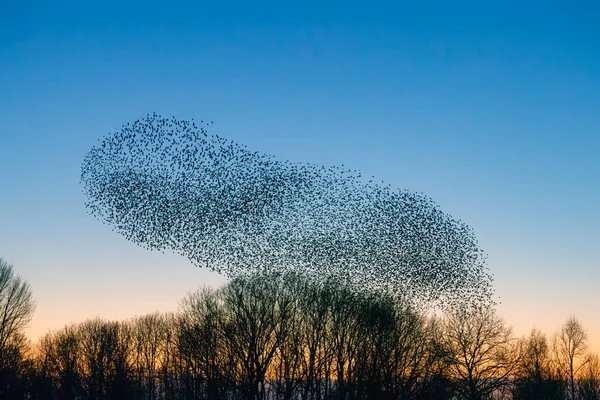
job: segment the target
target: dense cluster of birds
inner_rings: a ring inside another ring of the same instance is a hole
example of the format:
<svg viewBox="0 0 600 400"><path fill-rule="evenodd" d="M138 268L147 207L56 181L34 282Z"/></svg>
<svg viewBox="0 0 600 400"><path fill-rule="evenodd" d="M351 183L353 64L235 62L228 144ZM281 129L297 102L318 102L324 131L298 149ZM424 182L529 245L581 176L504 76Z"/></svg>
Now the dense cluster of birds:
<svg viewBox="0 0 600 400"><path fill-rule="evenodd" d="M421 301L444 303L488 301L493 290L483 255L470 228L446 214L427 196L365 181L357 171L277 160L273 156L251 151L247 147L208 133L210 123L180 120L149 114L144 118L125 125L119 130L106 136L86 155L82 168L82 179L89 212L131 241L149 249L170 250L189 258L193 264L209 268L230 277L273 271L300 271L317 278L338 280L362 289L391 291Z"/></svg>

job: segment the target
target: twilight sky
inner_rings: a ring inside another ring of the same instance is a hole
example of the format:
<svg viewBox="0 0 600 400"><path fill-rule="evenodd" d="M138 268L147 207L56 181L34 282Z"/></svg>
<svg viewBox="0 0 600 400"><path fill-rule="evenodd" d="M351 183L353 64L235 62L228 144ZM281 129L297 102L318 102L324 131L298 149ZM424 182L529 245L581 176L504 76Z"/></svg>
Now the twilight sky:
<svg viewBox="0 0 600 400"><path fill-rule="evenodd" d="M572 314L578 317L588 332L594 348L600 351L600 210L600 3L592 1L558 2L398 2L396 6L366 2L360 7L348 3L320 2L234 3L128 2L42 2L7 0L0 2L0 253L31 285L39 306L28 332L33 340L46 331L91 317L124 318L148 312L174 310L185 293L205 284L225 283L221 276L192 266L186 259L139 249L87 214L79 180L82 158L101 136L152 111L181 119L214 120L211 131L282 159L356 168L394 186L428 194L449 214L470 224L487 254L500 302L499 311L520 336L536 326L550 334Z"/></svg>

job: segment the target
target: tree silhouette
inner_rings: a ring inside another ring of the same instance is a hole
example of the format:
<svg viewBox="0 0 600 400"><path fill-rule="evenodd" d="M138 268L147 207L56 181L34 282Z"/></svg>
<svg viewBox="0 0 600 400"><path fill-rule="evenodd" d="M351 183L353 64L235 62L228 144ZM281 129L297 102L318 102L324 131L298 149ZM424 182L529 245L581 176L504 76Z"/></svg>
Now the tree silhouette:
<svg viewBox="0 0 600 400"><path fill-rule="evenodd" d="M574 317L570 317L555 335L553 342L553 347L557 369L560 376L568 382L568 390L566 394L568 399L573 400L577 398L577 390L576 381L580 373L589 361L587 349L587 334L578 320Z"/></svg>
<svg viewBox="0 0 600 400"><path fill-rule="evenodd" d="M17 396L19 382L22 372L22 362L27 343L23 334L23 330L32 317L35 309L35 304L29 284L14 272L13 266L0 258L0 398L9 398Z"/></svg>
<svg viewBox="0 0 600 400"><path fill-rule="evenodd" d="M139 387L144 389L140 396L147 400L154 400L158 399L160 366L161 359L164 357L167 331L166 320L162 314L154 313L139 317L134 319L130 325L132 341L133 357L133 371Z"/></svg>
<svg viewBox="0 0 600 400"><path fill-rule="evenodd" d="M564 399L562 383L555 374L551 350L546 335L537 329L533 329L528 337L523 341L523 355L520 360L513 395L513 399L517 400L521 399L556 400Z"/></svg>
<svg viewBox="0 0 600 400"><path fill-rule="evenodd" d="M38 346L38 351L40 355L40 372L43 378L46 378L51 384L49 388L47 386L45 393L51 398L56 398L62 400L74 400L83 396L83 389L81 380L82 376L81 351L81 342L76 327L72 326L67 326L63 329L53 333L48 333L42 338Z"/></svg>
<svg viewBox="0 0 600 400"><path fill-rule="evenodd" d="M502 320L490 309L466 310L462 309L452 312L444 322L444 328L439 339L443 345L451 374L458 392L467 400L481 400L489 398L497 392L503 390L514 377L521 355L519 344L514 341L511 328L506 326Z"/></svg>
<svg viewBox="0 0 600 400"><path fill-rule="evenodd" d="M332 281L327 282L297 273L269 274L235 278L220 289L204 288L186 295L176 313L150 314L119 322L91 319L45 335L32 352L30 362L20 358L18 391L2 398L59 399L77 399L190 400L194 399L329 400L391 400L508 399L564 400L570 396L570 380L566 374L558 375L553 371L559 364L544 335L535 329L527 339L517 340L501 319L490 309L457 310L442 316L429 316L394 295L356 291ZM582 352L581 360L586 360L575 376L575 399L597 400L600 394L600 369L597 357Z"/></svg>
<svg viewBox="0 0 600 400"><path fill-rule="evenodd" d="M84 372L82 379L82 384L90 399L95 400L110 398L131 398L131 391L132 371L130 359L131 333L126 324L115 322L107 322L100 319L94 319L85 322L79 326L79 331L81 367Z"/></svg>
<svg viewBox="0 0 600 400"><path fill-rule="evenodd" d="M582 400L600 400L600 361L598 355L590 355L579 380L579 395Z"/></svg>

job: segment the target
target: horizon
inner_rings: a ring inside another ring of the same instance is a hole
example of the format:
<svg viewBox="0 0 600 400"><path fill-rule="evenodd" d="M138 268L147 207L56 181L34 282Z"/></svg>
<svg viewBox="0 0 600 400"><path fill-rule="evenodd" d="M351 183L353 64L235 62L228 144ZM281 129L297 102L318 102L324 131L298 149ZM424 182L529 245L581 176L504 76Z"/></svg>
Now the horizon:
<svg viewBox="0 0 600 400"><path fill-rule="evenodd" d="M174 311L185 294L204 284L215 286L226 282L224 276L195 267L183 257L147 251L126 240L86 212L80 179L82 159L99 138L152 111L182 119L214 120L208 131L282 160L349 167L394 187L430 196L443 211L470 226L487 256L487 265L494 278L499 313L520 337L536 326L550 337L571 315L577 317L588 333L591 349L600 353L600 297L599 214L600 133L600 37L595 23L600 15L598 4L506 4L417 5L364 9L279 5L271 7L170 7L122 5L109 1L101 8L73 3L70 7L4 5L0 27L0 118L4 122L0 136L0 171L3 193L0 205L0 256L31 284L38 307L26 334L35 342L45 332L97 316L119 320L156 311Z"/></svg>

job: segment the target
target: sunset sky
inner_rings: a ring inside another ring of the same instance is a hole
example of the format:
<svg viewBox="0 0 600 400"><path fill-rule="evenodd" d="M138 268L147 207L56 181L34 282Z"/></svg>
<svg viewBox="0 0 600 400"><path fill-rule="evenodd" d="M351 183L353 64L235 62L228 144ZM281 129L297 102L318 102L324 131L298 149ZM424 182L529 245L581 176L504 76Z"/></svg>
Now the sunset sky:
<svg viewBox="0 0 600 400"><path fill-rule="evenodd" d="M79 178L82 159L99 138L152 111L181 119L213 119L212 132L285 160L347 166L401 188L424 193L433 198L444 211L472 226L487 256L500 303L498 310L519 336L537 326L550 335L571 315L577 316L587 330L594 349L600 351L600 37L600 5L597 1L551 2L396 2L396 7L364 1L361 8L345 3L293 2L261 3L211 2L128 2L36 2L5 0L0 2L0 257L15 265L16 271L31 284L38 307L27 332L34 341L43 333L89 317L124 318L149 312L175 310L182 296L204 284L217 285L226 282L221 275L193 267L185 258L142 250L87 214Z"/></svg>

